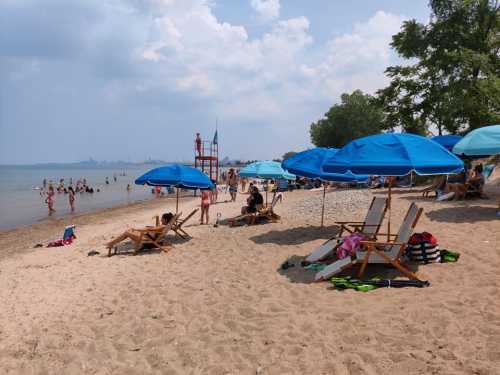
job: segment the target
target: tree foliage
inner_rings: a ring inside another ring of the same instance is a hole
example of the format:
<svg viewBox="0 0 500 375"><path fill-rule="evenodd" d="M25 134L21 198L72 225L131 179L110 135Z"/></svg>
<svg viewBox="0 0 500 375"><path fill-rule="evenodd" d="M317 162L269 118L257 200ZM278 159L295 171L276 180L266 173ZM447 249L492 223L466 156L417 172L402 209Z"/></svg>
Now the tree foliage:
<svg viewBox="0 0 500 375"><path fill-rule="evenodd" d="M379 133L383 128L383 113L380 105L372 96L365 94L359 90L357 90L350 94L345 93L341 97L341 103L335 105L326 113L324 117L311 125L310 130L311 142L318 147L342 147L351 140L368 135Z"/></svg>
<svg viewBox="0 0 500 375"><path fill-rule="evenodd" d="M288 159L293 156L297 154L297 152L293 151L289 151L284 154L283 153L282 159L283 161Z"/></svg>
<svg viewBox="0 0 500 375"><path fill-rule="evenodd" d="M400 33L393 36L392 46L400 56L414 63L410 65L389 67L385 72L391 79L390 85L378 92L379 103L384 107L387 128L401 127L405 131L424 134L430 124L435 124L440 134L445 130L451 134L469 130L486 125L500 122L500 19L499 0L430 0L431 20L426 26L414 20L404 22Z"/></svg>

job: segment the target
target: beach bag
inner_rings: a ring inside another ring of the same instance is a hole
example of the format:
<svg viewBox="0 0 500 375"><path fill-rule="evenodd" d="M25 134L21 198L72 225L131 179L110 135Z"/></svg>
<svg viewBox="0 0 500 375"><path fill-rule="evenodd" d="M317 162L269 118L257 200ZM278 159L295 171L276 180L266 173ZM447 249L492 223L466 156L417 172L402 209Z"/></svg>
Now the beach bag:
<svg viewBox="0 0 500 375"><path fill-rule="evenodd" d="M406 255L411 261L423 264L433 263L437 263L441 262L441 255L438 244L437 238L429 232L424 232L420 233L414 233L410 238L408 242L408 246L406 250Z"/></svg>

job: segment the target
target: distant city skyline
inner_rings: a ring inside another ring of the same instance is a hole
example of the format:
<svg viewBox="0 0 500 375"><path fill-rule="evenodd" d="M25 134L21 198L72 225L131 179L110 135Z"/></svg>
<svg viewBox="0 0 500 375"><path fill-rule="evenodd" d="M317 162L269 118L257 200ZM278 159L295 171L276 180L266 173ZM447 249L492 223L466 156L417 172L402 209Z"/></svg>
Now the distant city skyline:
<svg viewBox="0 0 500 375"><path fill-rule="evenodd" d="M412 18L425 22L430 15L426 0L354 0L350 2L322 0L301 1L259 0L74 0L5 0L0 3L0 58L0 164L27 164L86 160L90 155L97 160L124 160L139 161L149 157L160 160L187 161L194 158L193 145L196 131L206 140L212 140L217 118L220 155L237 159L269 159L281 157L287 150L299 151L310 146L309 125L323 116L343 93L359 89L371 93L388 84L383 72L386 67L399 61L390 48L391 36L398 32L403 21Z"/></svg>

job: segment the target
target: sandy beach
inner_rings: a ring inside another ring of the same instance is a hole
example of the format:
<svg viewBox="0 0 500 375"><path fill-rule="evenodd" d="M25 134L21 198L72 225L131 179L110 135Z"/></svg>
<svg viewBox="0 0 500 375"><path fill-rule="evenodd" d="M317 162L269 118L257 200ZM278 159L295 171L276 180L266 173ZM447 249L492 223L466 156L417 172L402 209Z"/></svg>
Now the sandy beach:
<svg viewBox="0 0 500 375"><path fill-rule="evenodd" d="M168 254L147 250L136 256L126 253L108 258L103 244L127 228L152 224L154 215L174 210L173 200L158 200L47 222L0 233L0 374L11 374L500 374L500 240L500 222L496 214L499 177L493 177L487 191L490 199L439 203L408 190L394 190L392 221L398 226L410 202L415 202L425 209L416 231L429 231L436 235L441 247L461 253L459 263L420 265L417 270L420 277L431 282L430 288L377 289L368 293L332 290L329 282L312 283L313 272L299 266L301 259L337 231L336 220L362 220L373 194L386 194L386 190L335 190L327 193L325 228L319 228L322 190L287 192L275 211L282 216L281 222L231 228L227 226L199 226L197 215L185 228L194 237L187 241L168 236L174 247ZM76 223L78 239L71 245L58 248L32 248L62 235L64 225ZM236 203L220 203L211 207L211 223L219 212L224 219L236 215L246 196L239 194ZM184 200L180 208L185 214L199 204L198 200ZM368 273L389 275L394 272L372 266ZM279 268L286 259L298 266L285 270ZM100 251L100 256L86 256L90 250Z"/></svg>

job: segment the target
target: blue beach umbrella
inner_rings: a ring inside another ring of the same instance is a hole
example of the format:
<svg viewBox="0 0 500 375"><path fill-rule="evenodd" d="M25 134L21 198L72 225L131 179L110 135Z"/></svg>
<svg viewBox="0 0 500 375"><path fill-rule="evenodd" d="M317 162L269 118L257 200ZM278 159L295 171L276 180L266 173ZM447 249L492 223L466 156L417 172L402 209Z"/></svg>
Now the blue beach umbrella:
<svg viewBox="0 0 500 375"><path fill-rule="evenodd" d="M265 179L280 179L295 180L296 176L284 170L279 162L271 161L260 161L252 163L246 166L240 170L239 175L245 177L249 177Z"/></svg>
<svg viewBox="0 0 500 375"><path fill-rule="evenodd" d="M462 172L464 163L456 156L437 143L421 136L405 133L386 133L365 137L352 141L342 148L334 155L326 159L323 165L323 171L330 173L346 173L388 176L404 176L412 172L422 175L452 174Z"/></svg>
<svg viewBox="0 0 500 375"><path fill-rule="evenodd" d="M329 173L338 173L369 174L385 176L404 176L412 172L422 175L452 174L461 172L464 167L462 161L456 156L437 143L427 138L413 134L401 133L384 133L365 137L352 141L342 148L334 155L324 161L323 170ZM389 184L389 207L390 211L391 191L391 184ZM390 235L390 214L389 212L388 232Z"/></svg>
<svg viewBox="0 0 500 375"><path fill-rule="evenodd" d="M443 135L439 136L435 136L430 139L438 143L444 147L449 151L452 151L453 147L464 137L457 135Z"/></svg>
<svg viewBox="0 0 500 375"><path fill-rule="evenodd" d="M297 175L309 178L318 178L324 181L341 182L363 182L368 179L368 175L355 175L351 173L341 174L323 172L322 167L324 160L334 155L339 150L334 148L328 148L318 147L312 149L300 152L282 162L282 167L287 170ZM326 190L326 186L324 186L322 211L321 220L321 225L323 228L324 220L324 210Z"/></svg>
<svg viewBox="0 0 500 375"><path fill-rule="evenodd" d="M454 146L453 151L456 155L477 156L489 156L497 154L500 154L500 125L491 125L476 129L470 132L459 142Z"/></svg>
<svg viewBox="0 0 500 375"><path fill-rule="evenodd" d="M281 163L273 161L265 160L267 161L260 161L252 163L248 165L240 170L239 175L245 177L250 177L264 179L280 179L295 180L296 176L288 172L282 168ZM267 204L267 188L266 190L266 206Z"/></svg>
<svg viewBox="0 0 500 375"><path fill-rule="evenodd" d="M172 164L161 167L155 168L147 172L135 180L135 184L141 185L158 186L173 186L177 188L176 212L178 212L179 188L195 190L198 189L209 189L213 188L213 184L207 175L195 168L179 164Z"/></svg>
<svg viewBox="0 0 500 375"><path fill-rule="evenodd" d="M325 181L342 182L362 182L368 179L368 175L355 175L351 173L342 174L332 173L325 173L322 168L324 160L335 155L338 150L339 149L318 147L316 148L300 152L282 162L282 167L290 172L300 176L311 178L318 178Z"/></svg>

